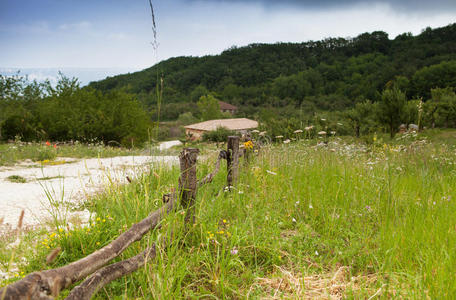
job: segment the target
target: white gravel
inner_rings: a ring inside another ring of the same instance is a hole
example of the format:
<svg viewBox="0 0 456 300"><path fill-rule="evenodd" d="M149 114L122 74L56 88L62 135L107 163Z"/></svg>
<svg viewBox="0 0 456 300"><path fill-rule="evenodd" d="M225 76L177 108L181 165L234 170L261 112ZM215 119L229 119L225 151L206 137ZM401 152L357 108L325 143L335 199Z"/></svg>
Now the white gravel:
<svg viewBox="0 0 456 300"><path fill-rule="evenodd" d="M168 165L178 161L176 156L121 156L123 157L84 159L58 165L47 165L43 166L22 164L11 167L0 167L0 221L3 217L3 225L0 224L0 231L8 230L16 227L21 211L25 209L24 225L37 225L52 216L49 198L60 203L69 202L76 204L87 196L101 190L111 181L122 183L127 183L126 176L132 178L146 170L156 163L164 163ZM12 183L6 178L13 175L17 175L26 178L27 183ZM53 214L63 214L64 207L57 212L54 207ZM51 178L46 180L36 180L40 178Z"/></svg>

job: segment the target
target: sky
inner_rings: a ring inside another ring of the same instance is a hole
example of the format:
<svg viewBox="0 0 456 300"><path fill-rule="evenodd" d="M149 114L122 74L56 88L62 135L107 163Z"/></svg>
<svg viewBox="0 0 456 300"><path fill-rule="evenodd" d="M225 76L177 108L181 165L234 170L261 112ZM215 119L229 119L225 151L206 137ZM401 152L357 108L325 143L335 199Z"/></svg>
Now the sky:
<svg viewBox="0 0 456 300"><path fill-rule="evenodd" d="M253 43L302 42L330 37L354 37L361 33L379 30L387 32L391 38L406 31L417 35L426 27L436 28L456 22L456 0L254 0L153 0L158 46L154 47L154 40L149 0L0 0L0 68L36 69L43 68L68 69L109 69L111 73L144 69L170 57L183 56L199 56L217 54L233 46L243 46Z"/></svg>

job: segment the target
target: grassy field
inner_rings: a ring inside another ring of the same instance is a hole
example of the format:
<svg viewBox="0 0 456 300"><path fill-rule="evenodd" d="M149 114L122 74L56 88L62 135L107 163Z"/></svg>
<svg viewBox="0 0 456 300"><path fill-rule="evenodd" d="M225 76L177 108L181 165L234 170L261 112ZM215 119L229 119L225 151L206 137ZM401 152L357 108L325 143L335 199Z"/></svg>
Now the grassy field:
<svg viewBox="0 0 456 300"><path fill-rule="evenodd" d="M176 235L167 249L160 249L157 257L135 273L110 284L96 295L101 299L123 298L168 299L268 299L361 298L452 299L456 297L456 167L456 147L451 139L433 139L422 135L411 135L385 144L380 136L373 138L368 145L334 138L326 145L317 145L315 141L302 141L263 148L260 155L248 165L242 165L239 182L233 192L224 192L226 173L223 168L211 184L198 190L196 224L187 232L182 229L182 211L170 214L163 223L163 228L145 236L142 241L130 247L118 260L136 255L139 251L171 231ZM160 167L126 186L114 186L105 193L87 201L86 208L97 213L90 226L70 229L63 224L54 224L54 229L31 232L25 235L17 249L7 248L5 243L0 243L0 262L8 262L15 250L16 277L4 282L15 280L32 271L64 265L86 255L107 244L121 232L161 205L161 195L177 185L179 170ZM50 267L45 264L46 255L57 246L62 247L62 252ZM212 165L201 160L198 164L199 179L212 170ZM214 151L207 161L216 161Z"/></svg>

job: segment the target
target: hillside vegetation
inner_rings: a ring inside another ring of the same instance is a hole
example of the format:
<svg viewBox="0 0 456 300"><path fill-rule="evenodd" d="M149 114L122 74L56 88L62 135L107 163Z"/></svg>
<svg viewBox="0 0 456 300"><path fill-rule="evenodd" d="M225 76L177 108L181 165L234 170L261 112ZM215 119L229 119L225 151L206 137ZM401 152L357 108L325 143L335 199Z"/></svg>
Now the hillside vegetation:
<svg viewBox="0 0 456 300"><path fill-rule="evenodd" d="M243 115L252 116L258 113L258 107L272 107L288 116L312 115L315 111L342 111L366 100L380 101L382 92L389 82L395 81L408 99L431 99L431 88L456 87L456 23L437 29L426 28L416 37L409 33L404 33L391 40L385 32L379 31L362 34L354 38L329 38L319 41L312 41L300 43L254 44L244 47L233 47L215 56L171 58L143 71L111 77L101 81L93 82L88 86L104 92L119 89L135 94L147 106L154 109L157 102L156 88L159 80L164 79L162 117L168 120L178 119L179 114L189 111L198 114L195 103L203 94L212 93L222 100L239 106Z"/></svg>
<svg viewBox="0 0 456 300"><path fill-rule="evenodd" d="M219 99L239 106L236 117L249 117L260 121L260 129L272 136L294 137L294 131L312 127L311 137L320 131L359 136L388 132L392 138L401 124L417 124L419 128L456 127L456 23L437 29L427 28L417 36L406 33L390 40L385 32L364 33L352 39L336 38L300 43L254 44L244 47L233 47L216 56L171 58L141 72L110 77L81 88L76 80L62 76L55 88L49 83L31 82L20 76L7 77L0 75L0 140L20 139L24 141L48 140L115 141L124 145L137 145L149 139L183 138L183 130L179 126L211 118L227 117L217 112ZM167 120L166 126L156 124Z"/></svg>

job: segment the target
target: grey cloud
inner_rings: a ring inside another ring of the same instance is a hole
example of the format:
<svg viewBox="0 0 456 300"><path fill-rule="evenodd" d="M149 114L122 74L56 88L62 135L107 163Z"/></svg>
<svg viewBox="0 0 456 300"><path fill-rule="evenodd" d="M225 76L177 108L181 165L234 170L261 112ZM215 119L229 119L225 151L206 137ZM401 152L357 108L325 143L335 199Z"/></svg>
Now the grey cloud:
<svg viewBox="0 0 456 300"><path fill-rule="evenodd" d="M268 8L279 7L291 7L311 9L315 10L326 9L333 9L349 7L353 7L359 5L366 5L387 4L393 8L405 13L410 12L456 12L456 0L185 0L188 2L224 3L255 3L263 5Z"/></svg>

